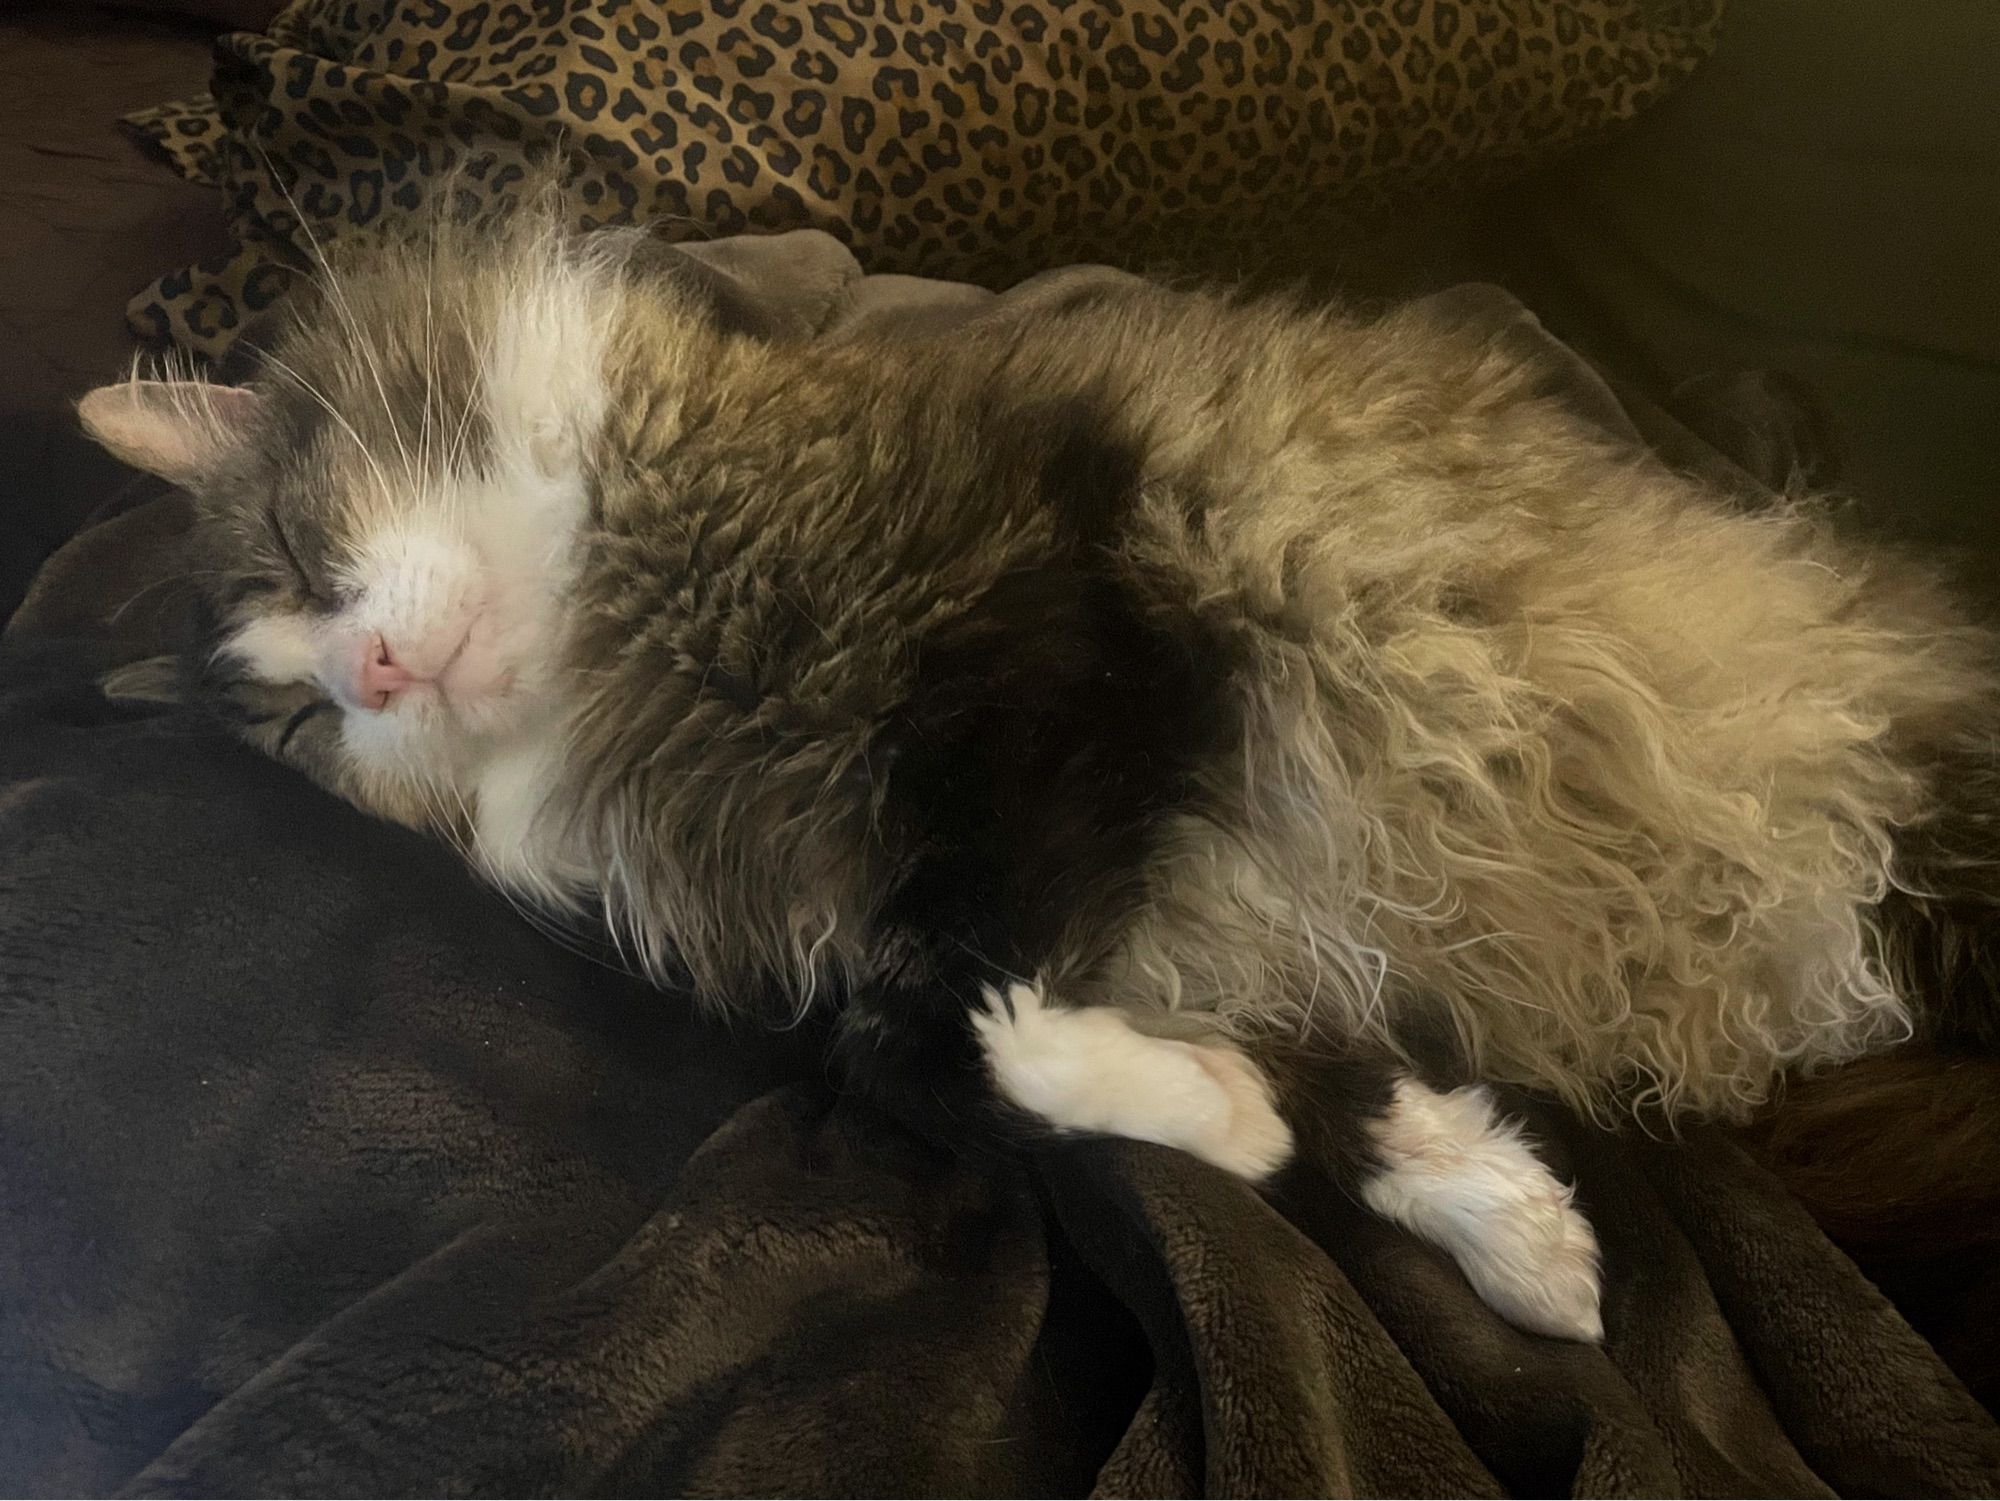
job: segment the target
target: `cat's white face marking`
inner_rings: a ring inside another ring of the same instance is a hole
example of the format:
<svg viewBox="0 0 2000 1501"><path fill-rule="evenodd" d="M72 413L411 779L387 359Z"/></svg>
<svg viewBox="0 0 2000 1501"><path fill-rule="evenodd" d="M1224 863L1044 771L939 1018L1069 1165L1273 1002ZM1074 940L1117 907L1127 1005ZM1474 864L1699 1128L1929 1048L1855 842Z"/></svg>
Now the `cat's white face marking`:
<svg viewBox="0 0 2000 1501"><path fill-rule="evenodd" d="M559 771L562 741L555 724L523 730L479 766L470 801L475 811L471 853L487 876L504 889L551 909L561 908L595 883L558 823L543 816L547 793Z"/></svg>
<svg viewBox="0 0 2000 1501"><path fill-rule="evenodd" d="M307 613L275 610L246 621L227 640L224 648L244 663L259 680L272 683L300 682L314 678L320 667L320 625Z"/></svg>
<svg viewBox="0 0 2000 1501"><path fill-rule="evenodd" d="M311 683L339 709L341 746L364 772L424 785L470 808L477 803L484 764L497 757L520 761L521 744L547 732L560 694L559 670L575 540L590 503L586 456L604 418L606 318L602 288L582 274L551 273L542 284L515 288L484 350L477 376L483 439L466 452L406 435L418 462L376 451L356 492L339 498L330 573L335 607L249 611L221 647L265 683ZM508 782L510 810L495 829L520 826L523 789Z"/></svg>
<svg viewBox="0 0 2000 1501"><path fill-rule="evenodd" d="M312 683L341 711L343 744L372 768L455 777L477 755L529 721L544 717L556 683L570 551L587 502L582 474L474 477L353 537L338 568L339 605L331 610L286 610L251 615L222 644L254 676L268 683Z"/></svg>

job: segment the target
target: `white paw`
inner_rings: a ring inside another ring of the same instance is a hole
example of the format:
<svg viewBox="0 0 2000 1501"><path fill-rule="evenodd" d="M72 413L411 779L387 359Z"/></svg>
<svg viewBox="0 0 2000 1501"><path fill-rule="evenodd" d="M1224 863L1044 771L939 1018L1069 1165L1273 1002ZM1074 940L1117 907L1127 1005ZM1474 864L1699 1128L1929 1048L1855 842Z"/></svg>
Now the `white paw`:
<svg viewBox="0 0 2000 1501"><path fill-rule="evenodd" d="M1551 1179L1552 1192L1525 1195L1518 1205L1487 1216L1475 1241L1454 1248L1454 1257L1474 1288L1490 1306L1515 1325L1531 1332L1596 1344L1602 1337L1600 1254L1595 1235L1584 1216L1573 1206L1571 1190Z"/></svg>
<svg viewBox="0 0 2000 1501"><path fill-rule="evenodd" d="M1268 1177L1291 1158L1293 1135L1276 1109L1268 1083L1251 1059L1226 1044L1202 1044L1151 1036L1136 1030L1115 1007L1051 1008L1039 984L1013 983L1003 997L988 987L986 1009L972 1015L995 1085L1005 1099L1060 1129L1103 1133L1173 1146L1252 1181Z"/></svg>
<svg viewBox="0 0 2000 1501"><path fill-rule="evenodd" d="M1574 1204L1574 1191L1554 1176L1514 1126L1499 1119L1487 1090L1474 1087L1440 1094L1409 1078L1398 1079L1392 1109L1372 1128L1385 1163L1382 1172L1364 1187L1362 1197L1370 1208L1447 1250L1484 1301L1514 1324L1533 1332L1589 1342L1602 1340L1600 1253L1593 1230Z"/></svg>

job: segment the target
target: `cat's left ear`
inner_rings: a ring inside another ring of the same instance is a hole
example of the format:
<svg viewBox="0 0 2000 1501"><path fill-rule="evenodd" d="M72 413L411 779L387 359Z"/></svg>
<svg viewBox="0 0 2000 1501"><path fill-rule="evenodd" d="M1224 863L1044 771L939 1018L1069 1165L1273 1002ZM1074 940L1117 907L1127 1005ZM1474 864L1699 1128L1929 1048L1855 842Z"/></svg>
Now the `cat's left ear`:
<svg viewBox="0 0 2000 1501"><path fill-rule="evenodd" d="M105 697L113 702L156 704L176 704L184 699L185 677L180 659L171 655L160 655L125 664L100 676L99 686Z"/></svg>
<svg viewBox="0 0 2000 1501"><path fill-rule="evenodd" d="M97 442L126 463L179 485L187 485L212 472L242 442L261 410L261 398L252 389L191 380L134 380L95 389L82 398L77 411L86 430Z"/></svg>

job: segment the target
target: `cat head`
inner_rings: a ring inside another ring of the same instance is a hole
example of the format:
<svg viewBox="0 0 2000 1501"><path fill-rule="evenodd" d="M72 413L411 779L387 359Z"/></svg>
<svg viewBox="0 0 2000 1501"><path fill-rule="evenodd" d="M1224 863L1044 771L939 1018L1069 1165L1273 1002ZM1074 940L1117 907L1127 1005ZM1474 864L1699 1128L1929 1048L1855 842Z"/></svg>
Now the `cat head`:
<svg viewBox="0 0 2000 1501"><path fill-rule="evenodd" d="M252 740L370 810L409 824L454 824L464 816L476 768L549 714L558 696L569 564L590 508L592 443L605 417L607 349L628 284L631 236L563 237L549 215L481 225L426 224L420 233L335 255L244 386L224 386L193 377L131 380L90 392L79 406L85 428L116 456L185 488L197 503L193 550L207 638L188 678L233 713Z"/></svg>
<svg viewBox="0 0 2000 1501"><path fill-rule="evenodd" d="M457 838L483 872L517 895L598 898L620 947L653 974L732 998L774 979L795 1002L829 979L948 987L966 966L1021 965L1087 910L1083 898L1185 776L1187 735L1218 723L1203 651L1170 635L1122 582L1078 563L1137 490L1140 464L1093 406L954 380L946 345L890 363L860 343L801 370L773 353L785 399L724 403L732 372L767 370L760 329L698 278L664 275L641 235L564 236L551 220L516 215L481 228L440 225L338 256L245 386L139 379L90 393L80 415L100 443L195 497L194 567L207 614L206 642L182 675L237 717L249 739L367 810ZM661 485L695 523L628 532L632 493ZM637 428L659 464L628 462ZM893 527L873 500L896 499Z"/></svg>

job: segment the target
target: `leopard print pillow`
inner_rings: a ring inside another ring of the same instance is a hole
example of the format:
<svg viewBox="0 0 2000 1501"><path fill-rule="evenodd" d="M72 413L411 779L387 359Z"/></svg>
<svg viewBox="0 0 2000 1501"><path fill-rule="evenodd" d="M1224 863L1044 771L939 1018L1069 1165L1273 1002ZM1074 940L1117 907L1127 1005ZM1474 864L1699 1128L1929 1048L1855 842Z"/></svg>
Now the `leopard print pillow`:
<svg viewBox="0 0 2000 1501"><path fill-rule="evenodd" d="M562 152L578 177L583 225L645 219L677 238L818 226L844 239L868 268L997 283L1075 259L1247 272L1274 261L1296 265L1330 237L1414 195L1465 187L1634 113L1685 75L1714 42L1720 0L701 0L294 0L264 32L223 38L210 95L132 117L187 175L223 187L243 247L232 260L171 273L132 303L135 331L216 357L285 293L308 245L413 208L446 168L467 164L474 195L505 191L508 153Z"/></svg>

